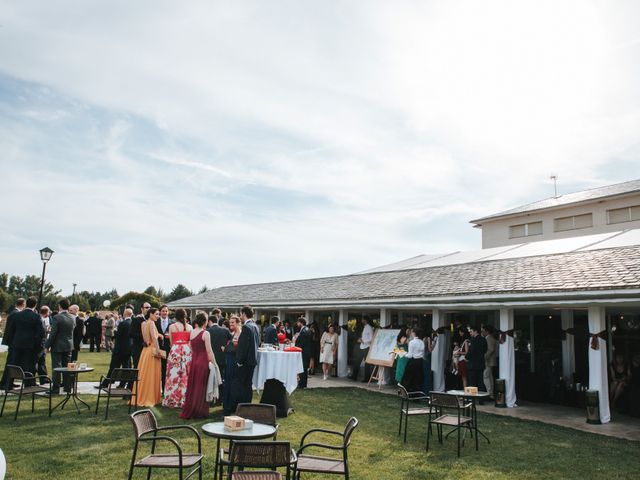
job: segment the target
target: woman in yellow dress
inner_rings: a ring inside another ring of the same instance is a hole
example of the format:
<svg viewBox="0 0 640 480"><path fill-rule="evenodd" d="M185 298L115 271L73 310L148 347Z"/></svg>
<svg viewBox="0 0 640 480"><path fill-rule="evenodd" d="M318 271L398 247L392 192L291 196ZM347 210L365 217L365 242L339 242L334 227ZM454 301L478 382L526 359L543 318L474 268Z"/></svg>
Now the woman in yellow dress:
<svg viewBox="0 0 640 480"><path fill-rule="evenodd" d="M159 356L158 332L155 324L159 309L153 308L146 313L146 319L141 326L144 345L139 361L138 366L137 405L140 406L151 407L160 403L162 399L161 392L161 360Z"/></svg>

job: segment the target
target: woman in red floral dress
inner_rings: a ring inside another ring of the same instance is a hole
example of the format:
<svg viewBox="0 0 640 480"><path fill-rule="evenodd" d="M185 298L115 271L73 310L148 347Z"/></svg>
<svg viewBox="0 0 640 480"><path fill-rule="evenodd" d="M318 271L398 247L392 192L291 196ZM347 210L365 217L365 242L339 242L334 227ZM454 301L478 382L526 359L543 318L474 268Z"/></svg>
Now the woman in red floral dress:
<svg viewBox="0 0 640 480"><path fill-rule="evenodd" d="M183 309L178 309L175 314L175 321L169 328L171 343L171 348L167 358L167 373L165 383L163 406L171 408L182 408L185 401L189 374L192 358L192 352L190 344L190 334L192 327L186 321L186 311Z"/></svg>

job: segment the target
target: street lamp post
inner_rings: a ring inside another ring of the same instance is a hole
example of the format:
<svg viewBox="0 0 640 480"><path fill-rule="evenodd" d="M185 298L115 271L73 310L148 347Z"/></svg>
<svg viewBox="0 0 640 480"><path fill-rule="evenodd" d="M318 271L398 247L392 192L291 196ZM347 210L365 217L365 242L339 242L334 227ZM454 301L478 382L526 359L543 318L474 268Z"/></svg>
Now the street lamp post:
<svg viewBox="0 0 640 480"><path fill-rule="evenodd" d="M71 284L73 285L73 290L72 297L76 298L75 297L76 289L77 284L75 283Z"/></svg>
<svg viewBox="0 0 640 480"><path fill-rule="evenodd" d="M40 290L38 302L38 306L41 306L43 291L45 278L46 264L50 260L52 255L55 252L46 246L45 248L41 249L40 252L41 259L43 263L42 277L41 280Z"/></svg>

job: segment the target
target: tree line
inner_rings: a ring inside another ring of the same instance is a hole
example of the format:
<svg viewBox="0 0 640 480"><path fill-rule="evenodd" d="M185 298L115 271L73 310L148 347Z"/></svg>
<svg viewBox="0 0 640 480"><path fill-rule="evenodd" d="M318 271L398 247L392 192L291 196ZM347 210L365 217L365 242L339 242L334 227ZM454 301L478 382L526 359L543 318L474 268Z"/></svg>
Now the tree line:
<svg viewBox="0 0 640 480"><path fill-rule="evenodd" d="M163 289L152 286L147 287L143 292L130 291L120 296L115 288L104 292L91 291L83 290L67 297L71 303L78 305L81 311L89 312L104 309L103 305L106 299L111 302L109 309L115 310L127 304L133 304L137 309L145 300L155 307L183 298L194 295L194 292L182 284L178 284L166 294ZM2 273L0 277L0 311L9 313L18 298L26 298L30 296L38 297L40 289L41 278L33 274L24 277ZM42 304L56 309L58 302L62 297L61 290L56 288L52 283L45 281L43 291ZM198 293L206 292L207 287L203 286Z"/></svg>

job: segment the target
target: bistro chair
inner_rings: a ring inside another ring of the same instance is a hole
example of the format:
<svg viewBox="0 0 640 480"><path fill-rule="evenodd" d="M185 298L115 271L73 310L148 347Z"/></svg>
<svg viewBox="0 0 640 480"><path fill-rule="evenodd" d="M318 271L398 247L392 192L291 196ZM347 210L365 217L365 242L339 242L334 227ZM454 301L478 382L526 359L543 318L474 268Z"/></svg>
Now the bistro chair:
<svg viewBox="0 0 640 480"><path fill-rule="evenodd" d="M272 439L276 440L279 425L277 422L276 411L276 407L270 404L256 403L241 403L237 405L235 414L243 418L252 420L255 422L269 425L275 427L276 431Z"/></svg>
<svg viewBox="0 0 640 480"><path fill-rule="evenodd" d="M435 411L431 406L429 396L421 391L408 392L404 386L398 383L398 395L400 399L400 418L398 434L401 436L404 419L404 441L406 444L407 438L407 434L408 418L411 416L423 416L427 415L431 416Z"/></svg>
<svg viewBox="0 0 640 480"><path fill-rule="evenodd" d="M35 411L35 396L48 396L48 412L51 416L51 407L52 383L51 379L47 376L42 375L36 376L29 372L25 372L21 367L9 364L5 367L7 379L7 386L12 386L15 380L21 380L19 387L6 388L4 398L0 412L0 417L2 417L8 395L18 395L14 420L17 420L21 400L24 395L31 395L32 413ZM44 380L48 382L49 386L39 385L35 384L36 380L40 381Z"/></svg>
<svg viewBox="0 0 640 480"><path fill-rule="evenodd" d="M294 480L299 480L301 472L308 472L343 475L345 480L349 480L348 451L351 436L354 430L358 426L358 421L355 417L351 417L346 426L343 432L324 429L314 429L310 430L303 435L300 443L301 445L297 452L298 460L294 472ZM313 442L305 443L305 439L312 433L322 433L341 437L342 441L342 445L332 445ZM311 455L304 453L309 448L315 448L342 452L342 458L319 456Z"/></svg>
<svg viewBox="0 0 640 480"><path fill-rule="evenodd" d="M135 443L132 455L128 479L132 479L134 468L148 468L147 480L151 477L152 468L166 468L179 469L179 480L185 480L191 477L194 473L198 472L198 478L202 480L202 460L201 437L196 429L188 425L158 427L156 418L151 410L146 409L135 412L130 415L134 428L135 436ZM195 435L198 445L198 453L184 453L181 446L175 439L168 436L157 434L160 432L180 429L188 430ZM177 454L155 454L156 441L171 443L176 450ZM136 459L140 442L151 442L151 453L138 461ZM193 469L184 477L184 470Z"/></svg>
<svg viewBox="0 0 640 480"><path fill-rule="evenodd" d="M456 431L457 435L457 456L460 457L461 435L461 429L466 427L472 432L473 422L473 418L464 414L472 407L472 403L465 403L462 398L455 395L430 391L432 409L435 408L435 420L430 414L427 432L426 449L428 452L432 423L437 426L439 444L443 444L443 426L453 427L450 433ZM476 445L476 450L478 450L478 437L476 433L475 437ZM455 411L455 414L447 413L443 413L446 411Z"/></svg>
<svg viewBox="0 0 640 480"><path fill-rule="evenodd" d="M138 369L129 369L117 368L112 371L111 377L101 376L98 390L98 394L95 412L97 416L101 396L106 396L107 400L104 419L107 421L111 397L130 397L128 413L131 414L131 403L134 402L134 410L137 410L137 401ZM123 387L112 386L115 382L119 382ZM108 382L106 387L102 386Z"/></svg>
<svg viewBox="0 0 640 480"><path fill-rule="evenodd" d="M291 479L291 471L297 460L296 453L292 450L289 442L277 441L270 442L258 441L248 441L232 440L229 454L228 477L229 480L233 479L234 469L254 468L274 470L279 467L286 467L286 480Z"/></svg>
<svg viewBox="0 0 640 480"><path fill-rule="evenodd" d="M249 472L232 472L232 480L282 480L282 474L276 471L253 471Z"/></svg>

